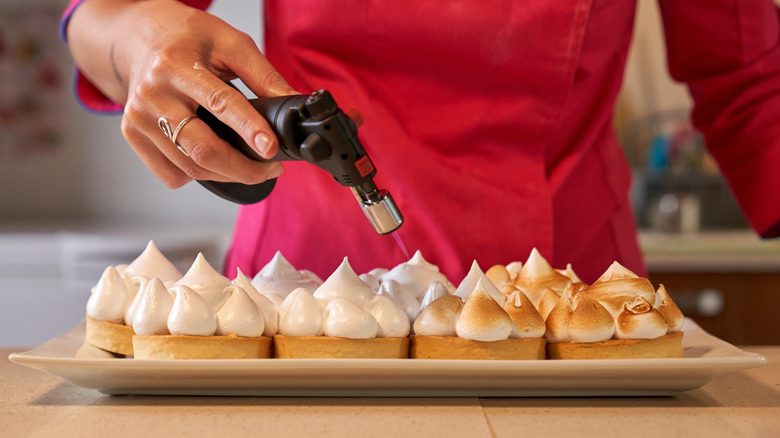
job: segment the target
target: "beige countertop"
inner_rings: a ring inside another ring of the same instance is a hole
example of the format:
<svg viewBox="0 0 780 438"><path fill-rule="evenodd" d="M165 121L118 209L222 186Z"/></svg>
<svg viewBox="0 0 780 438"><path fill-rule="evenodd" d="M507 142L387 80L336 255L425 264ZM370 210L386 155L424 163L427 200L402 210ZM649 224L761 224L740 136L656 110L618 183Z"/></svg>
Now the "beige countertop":
<svg viewBox="0 0 780 438"><path fill-rule="evenodd" d="M108 437L207 436L211 437L258 436L273 437L306 436L329 437L380 436L505 437L528 436L597 436L730 437L775 437L780 430L780 346L743 348L767 356L768 365L721 376L698 389L685 392L675 397L527 398L363 398L108 396L93 390L80 388L53 376L3 360L0 364L0 435L11 437ZM26 349L0 349L2 357Z"/></svg>
<svg viewBox="0 0 780 438"><path fill-rule="evenodd" d="M762 239L749 229L728 231L689 233L640 232L639 239L649 272L767 272L780 273L780 239Z"/></svg>

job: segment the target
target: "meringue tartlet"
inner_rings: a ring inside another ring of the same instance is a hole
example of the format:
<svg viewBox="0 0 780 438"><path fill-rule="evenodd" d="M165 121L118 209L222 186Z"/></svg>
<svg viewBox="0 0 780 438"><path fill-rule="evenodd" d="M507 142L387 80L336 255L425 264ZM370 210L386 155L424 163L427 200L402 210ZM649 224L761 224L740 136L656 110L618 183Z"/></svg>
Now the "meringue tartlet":
<svg viewBox="0 0 780 438"><path fill-rule="evenodd" d="M525 360L545 359L544 321L525 294L518 290L511 292L508 297L496 288L474 262L469 273L453 295L442 296L429 303L420 313L413 324L414 334L411 338L410 358L418 359L440 359Z"/></svg>
<svg viewBox="0 0 780 438"><path fill-rule="evenodd" d="M133 347L136 359L238 359L269 358L272 354L271 338L263 335L265 327L262 313L242 287L229 286L224 289L228 297L216 312L202 296L187 286L181 285L174 290L175 298L171 299L168 291L159 281L153 280L152 285L144 291L144 297L133 321L136 334L133 338Z"/></svg>
<svg viewBox="0 0 780 438"><path fill-rule="evenodd" d="M313 293L304 288L295 289L285 299L279 308L279 332L274 337L274 356L280 358L408 358L410 321L406 313L388 294L378 294L353 271L346 257L339 266Z"/></svg>
<svg viewBox="0 0 780 438"><path fill-rule="evenodd" d="M567 287L546 319L547 355L549 359L608 359L631 358L684 358L681 329L684 317L662 285L656 291L648 279L637 276L616 262L591 286L580 283L572 283Z"/></svg>
<svg viewBox="0 0 780 438"><path fill-rule="evenodd" d="M134 356L132 338L134 334L132 320L140 292L153 277L171 282L177 281L183 276L178 270L159 250L153 241L149 241L142 253L128 265L108 266L102 274L98 282L92 289L86 306L85 329L85 343L118 355Z"/></svg>

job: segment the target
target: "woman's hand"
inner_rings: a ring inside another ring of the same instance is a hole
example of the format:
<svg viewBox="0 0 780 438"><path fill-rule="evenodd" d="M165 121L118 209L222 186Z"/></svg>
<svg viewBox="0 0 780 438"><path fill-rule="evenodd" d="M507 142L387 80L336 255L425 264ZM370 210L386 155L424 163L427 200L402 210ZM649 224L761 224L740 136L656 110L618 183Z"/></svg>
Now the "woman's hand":
<svg viewBox="0 0 780 438"><path fill-rule="evenodd" d="M215 135L206 124L197 118L190 119L181 129L176 139L181 151L158 126L158 118L164 117L174 131L181 121L193 115L201 105L234 130L264 158L275 156L279 143L264 118L257 113L241 93L225 83L238 77L256 95L262 97L292 94L296 93L267 61L250 37L210 14L171 0L138 1L124 0L89 0L80 5L72 16L68 29L69 48L83 74L109 98L125 105L122 129L125 139L150 170L169 187L178 188L193 179L238 182L253 185L282 174L282 164L277 162L262 163L249 159Z"/></svg>

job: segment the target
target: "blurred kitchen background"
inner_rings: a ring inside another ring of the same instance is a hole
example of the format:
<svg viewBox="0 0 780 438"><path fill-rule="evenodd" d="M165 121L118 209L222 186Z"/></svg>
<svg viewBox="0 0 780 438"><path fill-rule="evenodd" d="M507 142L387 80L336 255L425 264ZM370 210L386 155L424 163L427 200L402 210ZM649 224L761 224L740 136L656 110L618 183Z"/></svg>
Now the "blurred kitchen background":
<svg viewBox="0 0 780 438"><path fill-rule="evenodd" d="M60 14L68 2L62 0L4 0L0 7L0 185L0 346L35 346L74 327L83 317L89 291L107 265L127 263L138 255L150 239L184 272L200 251L217 268L221 267L236 208L193 183L175 191L166 189L144 166L120 136L120 115L97 115L81 109L72 96L72 63L56 32ZM639 0L634 41L616 114L616 125L635 174L632 197L651 278L654 284L664 283L684 312L713 334L736 344L779 344L780 336L773 314L780 306L780 241L762 241L749 230L737 204L704 147L703 139L690 125L689 112L692 104L686 89L668 78L660 19L655 1ZM262 48L259 1L216 0L211 11L254 37Z"/></svg>

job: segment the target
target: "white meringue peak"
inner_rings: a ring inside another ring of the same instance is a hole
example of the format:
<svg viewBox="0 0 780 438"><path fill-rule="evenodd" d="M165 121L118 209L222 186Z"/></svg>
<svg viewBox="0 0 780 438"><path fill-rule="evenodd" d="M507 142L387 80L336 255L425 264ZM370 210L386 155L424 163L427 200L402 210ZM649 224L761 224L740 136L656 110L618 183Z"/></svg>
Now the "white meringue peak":
<svg viewBox="0 0 780 438"><path fill-rule="evenodd" d="M441 283L451 291L454 291L454 287L444 274L440 272L438 266L434 265L423 258L421 251L418 250L408 261L400 264L384 274L380 276L380 281L394 280L403 285L419 300L428 288L432 282L437 281Z"/></svg>
<svg viewBox="0 0 780 438"><path fill-rule="evenodd" d="M242 288L253 302L260 312L264 321L264 328L263 335L268 337L272 336L278 332L278 325L277 304L270 298L262 294L251 284L251 280L237 268L237 276L233 283L236 286ZM278 300L279 305L281 305L282 297L275 296Z"/></svg>
<svg viewBox="0 0 780 438"><path fill-rule="evenodd" d="M277 295L283 299L293 290L303 287L313 293L318 286L322 284L322 280L310 271L298 270L288 261L283 256L281 252L277 251L273 258L254 277L251 282L254 287L262 294L273 299L270 295Z"/></svg>
<svg viewBox="0 0 780 438"><path fill-rule="evenodd" d="M375 268L370 271L359 275L359 278L368 284L374 291L378 293L380 287L382 282L381 277L389 272L389 270L384 268Z"/></svg>
<svg viewBox="0 0 780 438"><path fill-rule="evenodd" d="M130 286L131 290L134 295L132 300L125 310L124 319L126 325L132 326L133 321L136 309L139 305L142 298L142 294L141 291L145 289L151 278L141 276L137 276L128 281L125 278L125 284Z"/></svg>
<svg viewBox="0 0 780 438"><path fill-rule="evenodd" d="M264 322L263 315L243 288L236 286L229 286L230 295L228 299L216 313L217 319L215 334L221 336L230 335L234 335L242 337L258 337L262 335L264 331Z"/></svg>
<svg viewBox="0 0 780 438"><path fill-rule="evenodd" d="M312 293L305 288L298 288L290 293L285 299L278 311L279 321L279 327L278 332L283 335L290 336L319 336L323 334L324 309L320 301L315 298Z"/></svg>
<svg viewBox="0 0 780 438"><path fill-rule="evenodd" d="M338 297L349 299L359 306L361 306L375 294L374 290L366 283L359 278L350 265L346 256L335 271L318 287L314 293L315 298L321 300L325 306L331 300Z"/></svg>
<svg viewBox="0 0 780 438"><path fill-rule="evenodd" d="M173 335L210 336L215 334L217 326L217 319L216 314L212 308L202 296L187 286L181 286L176 287L174 301L167 322L168 331Z"/></svg>
<svg viewBox="0 0 780 438"><path fill-rule="evenodd" d="M86 314L95 320L106 321L120 324L124 323L124 316L127 308L131 303L134 297L133 293L127 288L119 273L113 266L109 266L103 272L97 284L93 289L86 306Z"/></svg>
<svg viewBox="0 0 780 438"><path fill-rule="evenodd" d="M167 321L173 305L174 299L161 280L153 277L139 293L140 299L132 320L132 326L136 335L166 335L170 333L167 327Z"/></svg>
<svg viewBox="0 0 780 438"><path fill-rule="evenodd" d="M163 282L179 280L182 276L181 272L165 257L151 239L141 254L123 269L123 276L126 278L140 277L151 278L158 278Z"/></svg>
<svg viewBox="0 0 780 438"><path fill-rule="evenodd" d="M334 297L326 304L323 326L323 332L325 336L355 339L364 339L376 337L379 327L375 318L367 311L351 300L343 297Z"/></svg>
<svg viewBox="0 0 780 438"><path fill-rule="evenodd" d="M363 308L370 313L377 322L378 326L376 337L406 337L409 333L411 328L411 324L408 316L395 300L389 296L384 294L378 294L371 298L364 304Z"/></svg>
<svg viewBox="0 0 780 438"><path fill-rule="evenodd" d="M230 295L226 288L232 286L232 282L226 277L222 275L213 268L204 257L202 253L199 253L194 262L184 276L175 283L173 289L175 289L181 286L186 286L201 295L211 308L215 312L223 305Z"/></svg>
<svg viewBox="0 0 780 438"><path fill-rule="evenodd" d="M410 322L413 322L420 310L420 303L410 291L404 286L394 280L385 280L380 286L378 294L387 295L393 299L407 315Z"/></svg>

